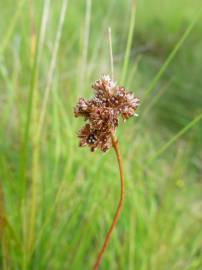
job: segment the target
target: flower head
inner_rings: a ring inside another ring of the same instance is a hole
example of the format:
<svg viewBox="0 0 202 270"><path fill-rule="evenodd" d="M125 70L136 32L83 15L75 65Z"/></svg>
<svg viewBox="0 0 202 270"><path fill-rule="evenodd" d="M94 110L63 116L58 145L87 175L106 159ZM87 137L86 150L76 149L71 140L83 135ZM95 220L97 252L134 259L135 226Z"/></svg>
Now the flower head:
<svg viewBox="0 0 202 270"><path fill-rule="evenodd" d="M97 148L105 152L112 146L111 135L115 130L118 126L119 122L119 116L122 116L123 120L126 120L131 117L135 115L135 111L139 105L140 99L134 96L133 92L127 92L125 88L117 85L108 75L103 75L100 79L95 82L92 86L95 92L95 96L89 100L85 100L84 98L80 98L74 109L75 117L83 117L88 123L79 131L78 136L80 140L80 146L89 146L93 152Z"/></svg>
<svg viewBox="0 0 202 270"><path fill-rule="evenodd" d="M81 128L78 134L78 136L80 140L80 146L89 146L92 152L99 148L104 152L106 152L111 146L111 132L110 134L109 130L104 130L106 131L99 130L92 128L92 125L88 124L87 124L82 128Z"/></svg>

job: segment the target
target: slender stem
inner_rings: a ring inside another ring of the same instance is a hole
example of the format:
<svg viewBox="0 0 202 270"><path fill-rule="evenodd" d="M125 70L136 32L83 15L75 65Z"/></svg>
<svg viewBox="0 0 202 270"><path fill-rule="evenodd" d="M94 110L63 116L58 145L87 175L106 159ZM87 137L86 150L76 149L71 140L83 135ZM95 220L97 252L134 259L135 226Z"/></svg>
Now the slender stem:
<svg viewBox="0 0 202 270"><path fill-rule="evenodd" d="M114 78L113 78L114 76L114 72L113 57L113 53L112 44L112 40L111 27L108 28L109 43L110 60L111 74L112 81Z"/></svg>
<svg viewBox="0 0 202 270"><path fill-rule="evenodd" d="M0 183L0 244L1 242L1 238L3 235L4 228L6 224L5 214L4 201L3 187L2 187Z"/></svg>
<svg viewBox="0 0 202 270"><path fill-rule="evenodd" d="M113 221L107 234L103 245L99 253L95 264L93 268L93 270L97 270L99 267L103 257L104 253L106 250L111 238L113 230L115 229L117 223L120 216L124 201L125 193L125 183L123 165L123 161L121 155L118 141L115 136L114 134L111 135L113 147L115 151L119 166L121 183L121 191L119 203L115 214L113 220Z"/></svg>

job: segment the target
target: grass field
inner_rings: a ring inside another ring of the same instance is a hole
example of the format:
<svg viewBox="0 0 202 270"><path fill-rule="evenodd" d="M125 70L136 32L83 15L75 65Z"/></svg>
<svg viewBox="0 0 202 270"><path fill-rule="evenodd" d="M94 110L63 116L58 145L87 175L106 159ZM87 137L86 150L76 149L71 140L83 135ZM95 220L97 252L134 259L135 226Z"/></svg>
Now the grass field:
<svg viewBox="0 0 202 270"><path fill-rule="evenodd" d="M176 1L144 0L138 1L137 6L130 0L68 0L28 0L8 0L0 2L1 15L0 20L0 141L0 270L76 270L91 269L110 225L119 197L120 188L118 171L115 156L112 150L104 154L100 152L91 153L87 148L79 148L76 133L83 123L74 117L72 109L80 96L90 97L92 93L91 84L103 74L110 73L108 27L112 28L112 36L115 80L130 89L141 98L141 105L138 111L139 117L121 124L118 131L118 136L124 161L126 180L126 198L123 212L102 263L100 270L202 270L202 142L202 78L201 74L202 44L201 30L202 24L202 16L200 12L201 0L180 0Z"/></svg>

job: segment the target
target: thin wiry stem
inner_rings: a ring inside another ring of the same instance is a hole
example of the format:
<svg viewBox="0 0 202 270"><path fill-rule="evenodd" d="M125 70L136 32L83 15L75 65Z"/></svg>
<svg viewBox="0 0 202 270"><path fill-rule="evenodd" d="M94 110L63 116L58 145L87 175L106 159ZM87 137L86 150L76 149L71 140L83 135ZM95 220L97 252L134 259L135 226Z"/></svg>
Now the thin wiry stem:
<svg viewBox="0 0 202 270"><path fill-rule="evenodd" d="M155 87L166 70L168 66L174 58L176 54L179 50L188 36L191 32L198 21L198 20L200 17L201 13L201 9L199 9L199 11L195 16L193 20L184 33L180 39L176 44L171 52L168 56L166 60L152 81L149 86L145 91L144 96L144 100L146 100Z"/></svg>
<svg viewBox="0 0 202 270"><path fill-rule="evenodd" d="M110 60L111 74L112 81L114 78L114 72L113 57L112 42L111 27L108 28L109 43Z"/></svg>
<svg viewBox="0 0 202 270"><path fill-rule="evenodd" d="M66 13L67 8L68 4L68 0L63 0L62 7L61 5L60 17L56 34L52 55L50 66L47 77L47 81L45 89L44 97L42 105L41 113L39 121L39 126L37 132L37 136L40 137L44 124L45 116L47 108L48 103L48 99L50 94L52 84L54 75L54 71L55 71L58 53L58 51L61 39L63 29Z"/></svg>
<svg viewBox="0 0 202 270"><path fill-rule="evenodd" d="M121 183L121 190L119 203L115 214L113 220L113 221L107 234L103 245L98 255L97 259L93 268L93 270L97 270L99 267L102 260L104 254L109 244L112 234L112 233L115 228L121 213L123 206L125 194L125 180L124 175L123 162L122 157L120 152L119 143L114 134L111 135L113 147L115 151L119 166L120 175Z"/></svg>
<svg viewBox="0 0 202 270"><path fill-rule="evenodd" d="M121 84L124 84L126 77L127 72L129 63L130 53L132 45L134 29L135 25L136 7L136 1L134 0L131 3L131 14L129 26L128 38L126 48L125 54L123 67L122 71Z"/></svg>
<svg viewBox="0 0 202 270"><path fill-rule="evenodd" d="M80 75L79 84L78 86L81 92L81 94L84 90L84 86L85 78L87 74L87 62L88 58L89 42L90 34L92 9L92 0L86 0L86 11L84 24L84 28L83 30L84 34L83 38L84 38L82 46L81 64L80 69Z"/></svg>
<svg viewBox="0 0 202 270"><path fill-rule="evenodd" d="M3 189L1 185L0 183L0 241L3 234L3 231L6 224L5 220L5 216L4 203Z"/></svg>

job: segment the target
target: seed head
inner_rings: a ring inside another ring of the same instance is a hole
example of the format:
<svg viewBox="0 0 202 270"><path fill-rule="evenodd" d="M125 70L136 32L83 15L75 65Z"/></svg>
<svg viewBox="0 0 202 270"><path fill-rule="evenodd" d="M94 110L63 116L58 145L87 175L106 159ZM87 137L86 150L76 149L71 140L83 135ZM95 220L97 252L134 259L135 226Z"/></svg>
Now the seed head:
<svg viewBox="0 0 202 270"><path fill-rule="evenodd" d="M93 151L98 148L102 151L106 152L112 145L111 135L115 130L118 126L119 122L119 116L123 116L122 117L124 121L137 114L135 112L139 105L140 99L134 96L133 92L127 92L125 88L117 85L110 77L109 75L103 75L100 79L95 82L92 86L95 92L95 96L89 100L85 100L84 98L80 98L74 109L75 117L84 117L85 121L88 123L79 131L78 136L80 140L80 146L89 146L92 152Z"/></svg>

